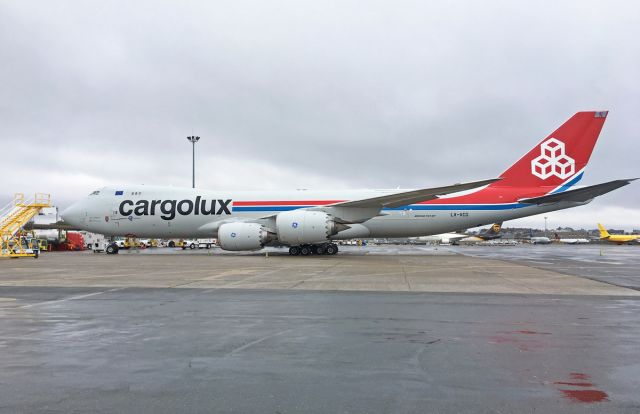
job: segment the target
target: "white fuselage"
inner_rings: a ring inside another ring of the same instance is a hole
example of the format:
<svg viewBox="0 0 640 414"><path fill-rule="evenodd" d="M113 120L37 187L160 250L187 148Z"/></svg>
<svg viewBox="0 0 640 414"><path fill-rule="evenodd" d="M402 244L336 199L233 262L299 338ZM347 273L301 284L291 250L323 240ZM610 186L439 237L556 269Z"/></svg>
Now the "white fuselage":
<svg viewBox="0 0 640 414"><path fill-rule="evenodd" d="M324 191L299 190L289 191L215 191L186 188L142 186L103 188L65 210L62 215L65 222L81 229L110 236L129 235L152 238L201 238L216 237L217 228L220 221L256 219L272 216L284 211L336 203L340 201L364 199L408 190L358 190ZM379 215L359 224L349 224L350 228L333 235L332 239L379 237L410 237L431 235L489 224L576 206L585 203L562 202L547 206L526 205L518 203L492 204L415 204L402 207L382 210Z"/></svg>

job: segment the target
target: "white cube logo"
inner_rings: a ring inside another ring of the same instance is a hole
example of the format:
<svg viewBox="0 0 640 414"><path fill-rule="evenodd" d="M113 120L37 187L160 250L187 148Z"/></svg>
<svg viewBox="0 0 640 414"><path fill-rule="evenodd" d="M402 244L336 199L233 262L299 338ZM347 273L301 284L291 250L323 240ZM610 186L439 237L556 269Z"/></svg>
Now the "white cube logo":
<svg viewBox="0 0 640 414"><path fill-rule="evenodd" d="M575 160L565 154L565 144L557 139L551 138L541 144L541 155L533 159L531 163L531 170L532 174L544 180L552 176L555 176L561 179L565 179L571 176L575 173Z"/></svg>
<svg viewBox="0 0 640 414"><path fill-rule="evenodd" d="M564 154L564 144L555 138L551 138L543 143L541 146L541 151L544 156L552 159L556 158Z"/></svg>

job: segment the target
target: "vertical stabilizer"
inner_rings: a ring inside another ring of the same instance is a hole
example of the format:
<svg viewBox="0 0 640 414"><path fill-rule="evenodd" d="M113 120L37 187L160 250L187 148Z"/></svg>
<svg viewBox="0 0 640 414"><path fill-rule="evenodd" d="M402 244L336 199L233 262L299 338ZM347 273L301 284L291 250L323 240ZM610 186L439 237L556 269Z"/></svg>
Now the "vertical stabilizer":
<svg viewBox="0 0 640 414"><path fill-rule="evenodd" d="M608 111L590 111L586 112L578 112L553 132L541 141L518 161L501 174L501 180L491 187L509 186L514 187L550 187L557 191L563 191L580 180L584 169L588 162L596 142L606 119Z"/></svg>
<svg viewBox="0 0 640 414"><path fill-rule="evenodd" d="M598 223L598 227L600 235L600 238L605 239L610 237L610 234L602 224Z"/></svg>
<svg viewBox="0 0 640 414"><path fill-rule="evenodd" d="M502 237L501 232L502 221L498 223L495 223L488 229L481 232L478 236L479 237L484 240L490 240L500 238Z"/></svg>

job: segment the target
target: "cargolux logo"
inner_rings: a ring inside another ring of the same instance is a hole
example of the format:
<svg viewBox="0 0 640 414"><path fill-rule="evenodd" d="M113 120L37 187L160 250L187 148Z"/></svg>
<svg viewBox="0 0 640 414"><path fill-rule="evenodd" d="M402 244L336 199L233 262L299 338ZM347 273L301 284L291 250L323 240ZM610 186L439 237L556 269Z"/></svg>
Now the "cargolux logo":
<svg viewBox="0 0 640 414"><path fill-rule="evenodd" d="M541 144L541 155L532 160L531 165L531 173L536 176L544 180L552 176L555 176L561 179L565 179L571 176L575 173L575 160L565 154L565 144L557 139L551 138Z"/></svg>
<svg viewBox="0 0 640 414"><path fill-rule="evenodd" d="M193 215L228 215L232 214L232 199L217 199L207 200L201 196L197 196L194 201L188 199L180 200L140 200L134 203L134 200L124 200L120 203L118 211L123 216L128 217L131 222L134 216L154 216L157 212L162 220L173 220L177 214L184 216Z"/></svg>

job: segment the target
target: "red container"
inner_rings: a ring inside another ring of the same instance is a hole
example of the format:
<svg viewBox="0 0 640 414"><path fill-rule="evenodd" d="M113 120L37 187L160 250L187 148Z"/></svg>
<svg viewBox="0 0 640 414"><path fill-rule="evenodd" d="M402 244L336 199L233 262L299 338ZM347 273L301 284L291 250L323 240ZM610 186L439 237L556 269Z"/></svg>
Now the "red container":
<svg viewBox="0 0 640 414"><path fill-rule="evenodd" d="M84 238L82 234L75 232L67 232L67 250L71 250L76 251L84 250L85 246Z"/></svg>

